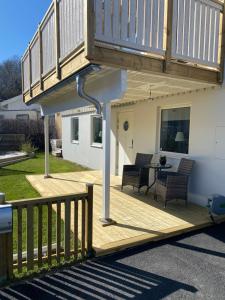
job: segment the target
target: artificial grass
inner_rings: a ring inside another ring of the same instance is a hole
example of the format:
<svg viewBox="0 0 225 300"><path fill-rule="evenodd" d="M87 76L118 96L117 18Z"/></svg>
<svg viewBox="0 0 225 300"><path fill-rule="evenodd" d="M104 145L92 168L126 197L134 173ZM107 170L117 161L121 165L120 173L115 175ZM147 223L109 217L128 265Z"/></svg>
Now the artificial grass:
<svg viewBox="0 0 225 300"><path fill-rule="evenodd" d="M43 174L44 172L44 153L38 153L37 157L18 163L2 168L0 168L0 192L4 192L6 195L6 200L8 201L40 197L39 193L34 189L26 179L26 175ZM60 173L81 171L85 170L85 168L74 163L69 162L62 159L50 156L50 167L51 173ZM43 245L46 245L47 241L47 206L43 206ZM14 253L18 252L17 251L17 215L14 211L13 222L13 233L14 231L13 243ZM23 235L23 251L27 250L26 249L26 212L27 211L23 210L23 223L22 227ZM52 217L52 240L54 244L56 235L56 215L53 210ZM37 245L37 209L34 209L34 242L35 248ZM62 222L62 228L64 225L62 220Z"/></svg>

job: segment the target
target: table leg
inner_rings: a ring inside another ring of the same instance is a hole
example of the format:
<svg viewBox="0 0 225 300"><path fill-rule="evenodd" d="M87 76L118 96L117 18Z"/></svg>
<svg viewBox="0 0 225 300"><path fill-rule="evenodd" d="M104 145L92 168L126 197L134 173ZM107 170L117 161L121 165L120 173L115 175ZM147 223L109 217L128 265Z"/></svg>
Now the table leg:
<svg viewBox="0 0 225 300"><path fill-rule="evenodd" d="M156 170L154 170L154 179L153 183L149 186L147 188L145 195L147 195L150 189L154 186L156 182L157 176Z"/></svg>
<svg viewBox="0 0 225 300"><path fill-rule="evenodd" d="M155 169L155 184L158 177L158 173L159 169ZM157 196L156 189L156 185L155 185L154 198L155 201L157 201Z"/></svg>

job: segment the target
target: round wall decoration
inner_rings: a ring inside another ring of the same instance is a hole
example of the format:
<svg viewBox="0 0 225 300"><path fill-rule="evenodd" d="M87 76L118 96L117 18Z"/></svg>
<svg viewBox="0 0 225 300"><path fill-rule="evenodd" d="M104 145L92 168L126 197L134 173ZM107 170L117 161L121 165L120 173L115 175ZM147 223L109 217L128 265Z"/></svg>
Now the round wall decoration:
<svg viewBox="0 0 225 300"><path fill-rule="evenodd" d="M124 131L127 131L129 128L129 122L127 121L125 121L123 125Z"/></svg>

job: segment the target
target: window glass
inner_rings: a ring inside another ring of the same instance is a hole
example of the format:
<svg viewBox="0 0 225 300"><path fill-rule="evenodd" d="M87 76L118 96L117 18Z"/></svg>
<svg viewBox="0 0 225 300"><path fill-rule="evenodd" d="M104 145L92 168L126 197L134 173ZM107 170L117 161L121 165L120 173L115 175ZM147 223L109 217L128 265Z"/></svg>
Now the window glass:
<svg viewBox="0 0 225 300"><path fill-rule="evenodd" d="M79 119L77 118L72 118L72 141L79 141Z"/></svg>
<svg viewBox="0 0 225 300"><path fill-rule="evenodd" d="M102 144L102 118L100 117L95 116L93 117L92 118L92 143Z"/></svg>
<svg viewBox="0 0 225 300"><path fill-rule="evenodd" d="M4 119L4 115L0 115L0 120L3 120Z"/></svg>
<svg viewBox="0 0 225 300"><path fill-rule="evenodd" d="M182 107L184 108L162 109L161 112L161 119L160 142L160 150L163 151L179 153L188 154L189 144L190 117L190 107Z"/></svg>

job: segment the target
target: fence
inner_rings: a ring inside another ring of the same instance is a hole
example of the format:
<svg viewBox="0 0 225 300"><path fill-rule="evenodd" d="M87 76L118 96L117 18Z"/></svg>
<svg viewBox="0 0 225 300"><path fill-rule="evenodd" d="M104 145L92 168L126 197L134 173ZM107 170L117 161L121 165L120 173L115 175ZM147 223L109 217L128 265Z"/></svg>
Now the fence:
<svg viewBox="0 0 225 300"><path fill-rule="evenodd" d="M87 192L80 194L62 196L46 198L35 199L14 201L7 203L12 205L14 218L13 225L13 240L12 234L8 234L7 245L1 245L0 248L7 247L7 259L4 261L8 261L7 270L7 277L12 278L14 270L20 273L24 272L24 267L26 271L31 271L39 269L45 266L51 267L53 263L58 264L65 261L84 259L93 255L92 243L93 217L93 185L87 185ZM17 252L13 255L13 249L16 245ZM47 235L43 235L47 230ZM0 260L5 260L1 256ZM24 250L24 242L26 246ZM64 219L64 224L61 223ZM55 227L55 232L52 231Z"/></svg>
<svg viewBox="0 0 225 300"><path fill-rule="evenodd" d="M25 142L25 135L23 134L1 134L0 132L0 151L19 150L20 150L21 145ZM1 121L0 123L1 125Z"/></svg>

